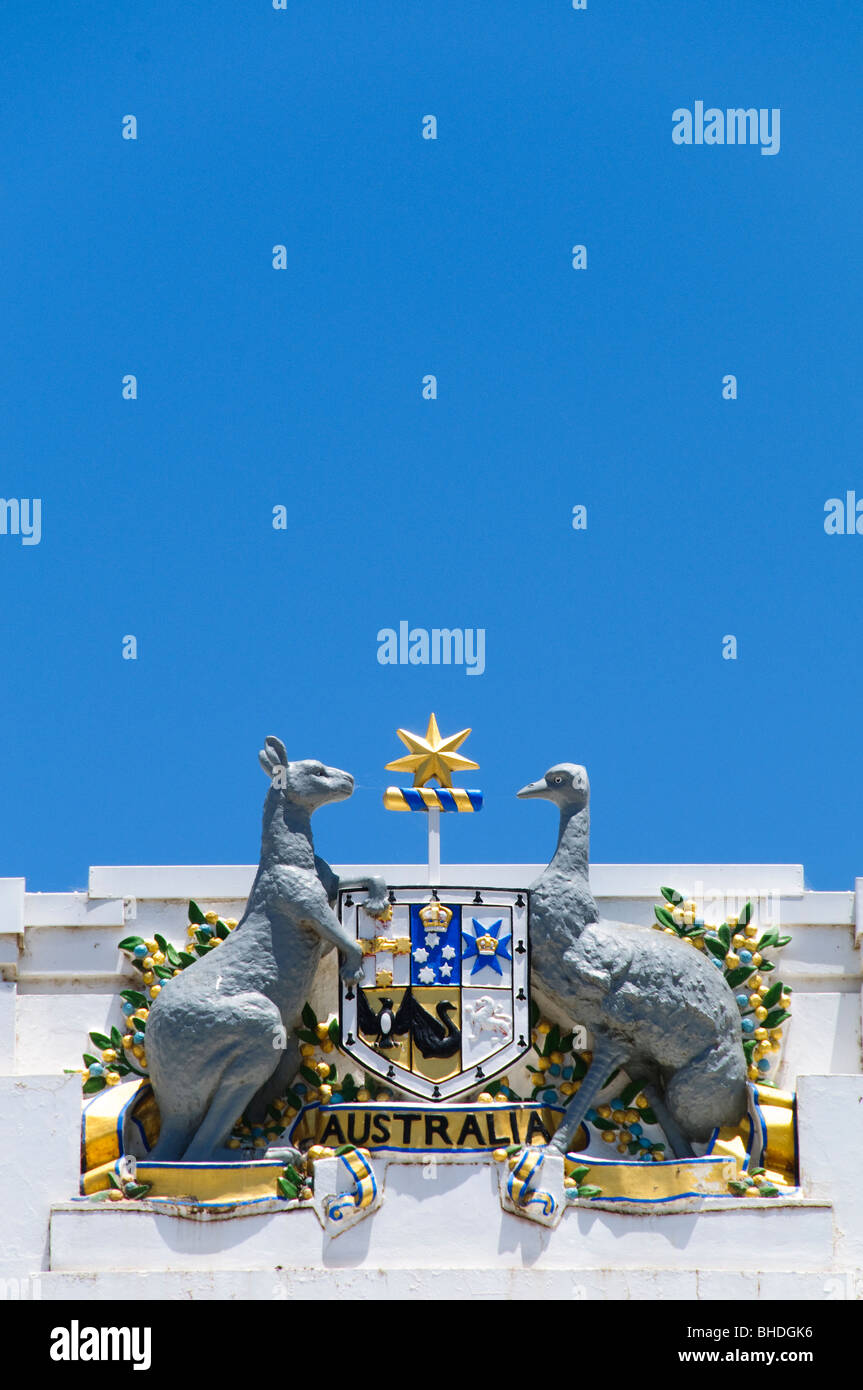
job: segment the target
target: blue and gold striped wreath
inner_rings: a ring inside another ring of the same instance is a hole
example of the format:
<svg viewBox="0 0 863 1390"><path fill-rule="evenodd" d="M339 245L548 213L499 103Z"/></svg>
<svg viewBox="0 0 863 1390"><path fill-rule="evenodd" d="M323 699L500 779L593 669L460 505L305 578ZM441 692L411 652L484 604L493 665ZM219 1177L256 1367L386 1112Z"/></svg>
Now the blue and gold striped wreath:
<svg viewBox="0 0 863 1390"><path fill-rule="evenodd" d="M384 794L384 805L386 809L397 811L427 812L431 809L438 809L445 812L475 812L481 810L483 801L482 793L478 790L417 787L403 789L395 787L387 787Z"/></svg>

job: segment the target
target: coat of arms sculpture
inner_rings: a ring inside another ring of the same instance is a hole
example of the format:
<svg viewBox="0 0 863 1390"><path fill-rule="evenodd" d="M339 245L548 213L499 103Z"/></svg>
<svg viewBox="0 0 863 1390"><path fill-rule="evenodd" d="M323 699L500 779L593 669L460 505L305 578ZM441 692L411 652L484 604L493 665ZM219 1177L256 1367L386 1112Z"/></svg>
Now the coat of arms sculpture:
<svg viewBox="0 0 863 1390"><path fill-rule="evenodd" d="M387 766L413 775L412 786L386 788L384 807L427 817L429 855L426 882L388 885L375 873L343 881L314 850L310 819L316 807L351 795L352 776L315 760L289 761L282 741L268 737L259 759L271 783L265 800L260 865L239 923L190 904L187 943L130 936L120 943L134 973L115 1026L89 1035L101 1054L85 1053L84 1198L141 1202L182 1215L313 1206L325 1229L334 1235L374 1211L383 1198L389 1162L498 1162L503 1212L554 1226L570 1204L599 1203L638 1213L795 1189L794 1099L771 1081L791 1000L771 957L789 939L753 921L750 903L713 928L694 901L664 886L654 930L601 919L589 882L589 782L583 766L560 762L517 795L553 801L559 813L557 852L535 883L440 882L441 815L478 813L483 793L452 784L453 775L478 766L459 751L471 730L443 737L432 714L425 735L397 731L409 752ZM339 983L322 1019L310 1005L321 958L335 948ZM531 998L532 983L551 1017Z"/></svg>

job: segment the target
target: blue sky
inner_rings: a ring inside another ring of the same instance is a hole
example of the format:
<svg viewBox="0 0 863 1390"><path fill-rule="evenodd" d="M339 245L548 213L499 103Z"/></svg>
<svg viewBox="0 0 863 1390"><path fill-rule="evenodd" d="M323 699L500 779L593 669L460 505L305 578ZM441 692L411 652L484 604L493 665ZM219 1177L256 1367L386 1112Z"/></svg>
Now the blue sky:
<svg viewBox="0 0 863 1390"><path fill-rule="evenodd" d="M254 862L265 783L255 755L266 733L279 734L292 757L319 757L356 775L355 797L315 818L318 850L337 862L422 859L425 818L382 809L397 725L423 731L433 708L445 734L470 724L482 814L444 819L445 860L542 861L554 848L554 810L515 802L514 791L558 760L585 762L592 778L595 861L803 862L812 887L849 888L863 863L854 788L863 782L860 717L862 537L824 535L824 501L863 484L860 463L861 12L840 3L590 3L583 13L561 0L470 6L291 0L283 13L264 0L74 6L6 0L0 18L4 76L0 115L3 496L42 498L42 543L0 535L3 630L0 874L26 875L30 889L85 887L88 864ZM673 145L671 111L701 99L708 105L781 108L781 150ZM414 626L486 629L487 671L378 665L376 633L404 618ZM572 244L588 245L588 270L571 269ZM121 399L123 374L138 375L139 400ZM722 401L722 376L738 375L739 399ZM421 118L437 115L438 141L421 140ZM588 506L588 530L571 530L574 504ZM722 660L722 636L737 635L738 661ZM424 374L438 376L438 400L421 399ZM124 635L138 637L138 661L121 659ZM274 505L288 507L288 531L272 530ZM138 118L138 141L120 138L127 113ZM288 270L272 269L274 244L287 246Z"/></svg>

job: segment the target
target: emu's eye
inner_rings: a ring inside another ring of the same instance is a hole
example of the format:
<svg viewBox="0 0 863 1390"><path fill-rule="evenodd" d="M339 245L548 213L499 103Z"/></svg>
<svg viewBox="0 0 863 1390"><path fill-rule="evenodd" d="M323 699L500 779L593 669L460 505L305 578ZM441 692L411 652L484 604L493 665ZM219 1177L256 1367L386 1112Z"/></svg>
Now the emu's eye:
<svg viewBox="0 0 863 1390"><path fill-rule="evenodd" d="M562 780L561 776L557 776L553 779L556 784L561 784Z"/></svg>

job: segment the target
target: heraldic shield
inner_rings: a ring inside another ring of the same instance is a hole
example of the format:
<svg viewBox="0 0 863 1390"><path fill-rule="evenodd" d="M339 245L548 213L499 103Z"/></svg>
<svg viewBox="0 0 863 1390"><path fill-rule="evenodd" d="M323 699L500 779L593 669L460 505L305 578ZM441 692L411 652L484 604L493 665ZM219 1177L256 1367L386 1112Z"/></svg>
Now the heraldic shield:
<svg viewBox="0 0 863 1390"><path fill-rule="evenodd" d="M369 1073L423 1100L444 1100L480 1086L516 1062L530 1047L528 891L434 887L396 888L391 892L392 920L385 925L360 910L365 894L344 892L339 895L340 920L364 948L364 975L357 984L340 982L341 1048Z"/></svg>

